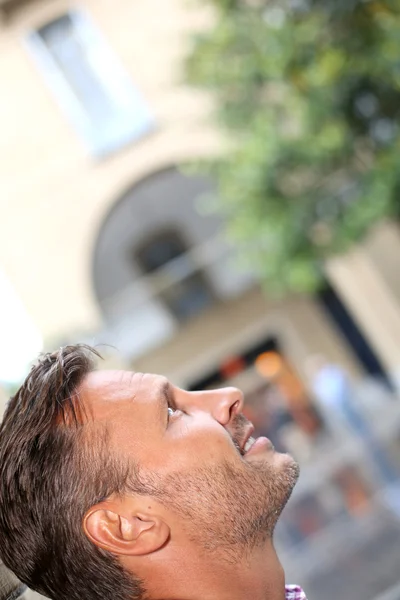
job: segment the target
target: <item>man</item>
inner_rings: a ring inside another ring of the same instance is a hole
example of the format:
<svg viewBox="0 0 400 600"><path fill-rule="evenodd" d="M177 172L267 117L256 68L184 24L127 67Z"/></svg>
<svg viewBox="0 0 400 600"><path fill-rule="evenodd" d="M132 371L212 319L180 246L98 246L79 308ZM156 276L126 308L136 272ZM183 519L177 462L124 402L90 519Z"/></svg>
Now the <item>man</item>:
<svg viewBox="0 0 400 600"><path fill-rule="evenodd" d="M243 394L236 388L190 393L177 388L161 376L120 371L95 371L93 360L98 353L87 346L68 346L41 358L9 405L0 429L0 558L23 582L44 595L61 600L243 600L294 600L305 598L299 587L285 588L284 573L273 546L273 530L298 478L298 467L289 455L276 453L267 437L254 440L252 424L242 415Z"/></svg>

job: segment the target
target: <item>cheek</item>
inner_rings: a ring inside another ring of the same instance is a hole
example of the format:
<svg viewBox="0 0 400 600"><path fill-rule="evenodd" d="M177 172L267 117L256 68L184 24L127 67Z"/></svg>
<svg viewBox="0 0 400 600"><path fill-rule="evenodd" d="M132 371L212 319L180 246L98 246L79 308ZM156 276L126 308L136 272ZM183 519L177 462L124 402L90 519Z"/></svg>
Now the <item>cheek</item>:
<svg viewBox="0 0 400 600"><path fill-rule="evenodd" d="M212 429L205 430L200 428L195 428L185 434L183 431L179 433L174 431L174 435L166 436L159 448L147 453L143 463L147 468L161 473L170 474L173 472L191 471L195 468L220 465L222 461L231 461L235 459L237 452L227 436L222 432Z"/></svg>

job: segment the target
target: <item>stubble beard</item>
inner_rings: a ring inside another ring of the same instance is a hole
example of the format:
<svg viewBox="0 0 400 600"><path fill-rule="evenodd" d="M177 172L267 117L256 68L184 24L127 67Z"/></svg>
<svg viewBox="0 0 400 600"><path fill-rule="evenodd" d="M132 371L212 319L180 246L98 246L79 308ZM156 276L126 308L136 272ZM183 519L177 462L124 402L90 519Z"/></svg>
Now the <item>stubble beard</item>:
<svg viewBox="0 0 400 600"><path fill-rule="evenodd" d="M241 464L226 461L219 465L211 468L199 468L190 473L170 475L164 482L160 491L162 499L183 519L189 540L208 553L216 553L230 561L239 559L272 539L276 524L291 494L299 474L299 467L292 458L287 457L284 464L279 468L266 459L251 463L242 460Z"/></svg>
<svg viewBox="0 0 400 600"><path fill-rule="evenodd" d="M236 561L272 539L276 524L290 496L299 476L299 466L290 455L276 455L273 450L267 451L264 458L248 461L241 456L240 448L249 422L241 413L235 419L232 425L232 439L237 451L237 455L216 465L196 468L189 472L171 474L162 479L147 476L143 491L157 498L182 518L189 539L208 554L217 553L219 558L225 558L230 561Z"/></svg>

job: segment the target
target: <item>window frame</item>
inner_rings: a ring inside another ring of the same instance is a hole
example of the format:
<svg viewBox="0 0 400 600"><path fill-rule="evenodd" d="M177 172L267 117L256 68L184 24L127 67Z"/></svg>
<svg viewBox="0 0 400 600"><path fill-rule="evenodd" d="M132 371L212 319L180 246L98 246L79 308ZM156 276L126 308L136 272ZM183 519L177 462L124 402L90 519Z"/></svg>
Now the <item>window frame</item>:
<svg viewBox="0 0 400 600"><path fill-rule="evenodd" d="M142 276L146 278L150 284L155 284L155 297L162 302L169 312L178 323L182 323L190 318L194 317L213 305L217 300L214 288L207 275L207 272L202 265L198 265L191 254L192 247L187 241L181 231L175 227L167 226L153 232L139 243L133 246L131 254L132 258L138 266L142 273ZM198 277L198 281L202 283L210 298L210 302L204 306L201 310L195 311L193 315L187 316L178 313L174 307L168 293L176 283L182 284L194 277ZM182 253L154 269L147 269L141 256L149 246L164 239L169 239L178 241L177 245L182 247ZM190 268L190 272L182 277L178 281L168 285L163 289L163 284L161 290L157 289L157 281L163 281L163 276L167 273L170 268L170 263L184 260L188 261Z"/></svg>
<svg viewBox="0 0 400 600"><path fill-rule="evenodd" d="M117 151L128 144L138 140L155 129L155 123L149 108L142 95L134 85L119 59L97 25L86 11L81 9L72 8L55 16L52 20L26 32L24 44L62 110L78 134L85 140L91 154L98 159ZM115 115L108 122L102 125L91 120L88 113L75 94L66 76L40 35L40 30L68 14L78 35L97 58L96 62L101 64L101 69L95 69L94 73L116 107Z"/></svg>

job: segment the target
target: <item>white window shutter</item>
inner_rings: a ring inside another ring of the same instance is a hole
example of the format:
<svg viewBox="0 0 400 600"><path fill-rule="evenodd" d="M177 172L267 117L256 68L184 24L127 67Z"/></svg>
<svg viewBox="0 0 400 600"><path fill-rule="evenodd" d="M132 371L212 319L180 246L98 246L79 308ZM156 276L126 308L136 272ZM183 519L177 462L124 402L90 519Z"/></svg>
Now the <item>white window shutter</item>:
<svg viewBox="0 0 400 600"><path fill-rule="evenodd" d="M86 140L92 154L99 157L106 155L141 137L153 129L154 123L148 107L140 93L136 90L122 66L88 16L78 11L68 13L74 34L74 39L79 40L82 51L82 58L79 67L83 76L82 70L88 70L88 80L94 81L91 89L89 84L86 91L81 90L80 99L71 87L71 81L76 75L76 64L65 62L63 70L42 39L39 31L32 32L28 38L29 47L50 85L64 111L81 136ZM96 110L96 92L99 97L99 105L103 101L104 111ZM76 60L76 52L71 52L71 60ZM66 47L68 44L68 31L66 31ZM70 82L68 76L68 68L71 70ZM87 95L87 101L82 97L82 93Z"/></svg>

